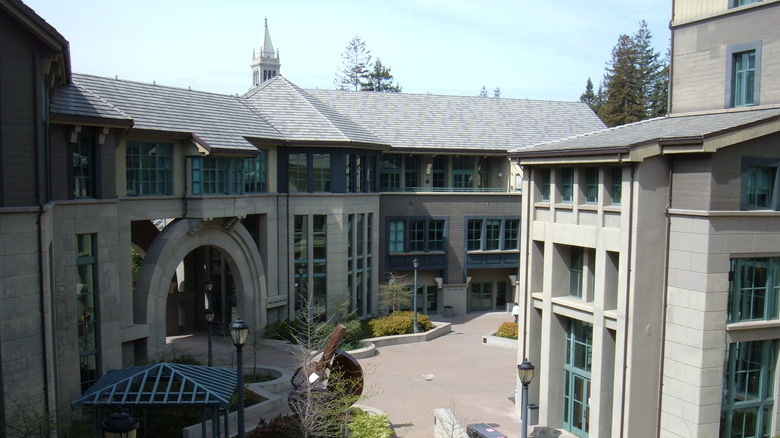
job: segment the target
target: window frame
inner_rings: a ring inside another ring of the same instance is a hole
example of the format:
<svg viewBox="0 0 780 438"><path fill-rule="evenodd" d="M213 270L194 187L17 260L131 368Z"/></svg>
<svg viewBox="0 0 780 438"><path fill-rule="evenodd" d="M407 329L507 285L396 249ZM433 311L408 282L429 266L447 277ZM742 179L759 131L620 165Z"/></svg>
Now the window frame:
<svg viewBox="0 0 780 438"><path fill-rule="evenodd" d="M749 321L760 321L777 320L780 316L780 257L752 257L748 258L732 258L729 276L729 287L727 319L729 323L733 323ZM764 284L755 284L755 275L761 275L762 271L765 279ZM749 285L743 283L747 274L746 270L750 270L752 281ZM760 312L756 310L756 306L762 306ZM763 289L763 294L759 291ZM743 316L746 312L748 316Z"/></svg>
<svg viewBox="0 0 780 438"><path fill-rule="evenodd" d="M777 357L777 340L757 340L756 341L738 342L727 344L725 348L720 426L720 436L734 436L734 427L740 427L733 421L737 413L742 412L741 421L735 422L747 427L753 427L758 434L750 436L767 436L771 432L772 416L774 405L774 398L773 389L774 383L773 372L776 367ZM749 400L740 400L736 398L737 394L750 395L749 387L757 384L757 393L755 397ZM755 410L755 421L746 424L745 419L750 410ZM740 364L754 365L754 368L742 368ZM752 353L756 353L760 348L758 362ZM741 348L748 348L747 354L742 353ZM741 435L745 432L743 427Z"/></svg>
<svg viewBox="0 0 780 438"><path fill-rule="evenodd" d="M560 167L560 180L561 182L559 191L561 203L569 203L569 204L574 202L574 182L575 178L574 175L575 171L573 167Z"/></svg>
<svg viewBox="0 0 780 438"><path fill-rule="evenodd" d="M611 177L610 197L612 205L621 205L622 201L622 186L623 168L620 166L612 166L610 171Z"/></svg>
<svg viewBox="0 0 780 438"><path fill-rule="evenodd" d="M173 163L173 143L141 141L137 140L128 140L125 145L126 196L172 195Z"/></svg>
<svg viewBox="0 0 780 438"><path fill-rule="evenodd" d="M552 169L548 167L540 168L540 180L539 184L540 190L540 200L543 202L550 202L551 185L551 181Z"/></svg>
<svg viewBox="0 0 780 438"><path fill-rule="evenodd" d="M93 233L76 234L76 279L90 280L90 283L77 283L76 296L78 305L84 300L92 303L92 312L87 314L87 307L77 318L78 351L81 374L80 381L82 391L84 391L101 377L101 348L100 311L98 265L97 255L98 251L97 234ZM84 370L81 365L91 360L95 362L94 375L85 379ZM87 340L82 344L82 337L92 329L93 337L92 348L87 349ZM91 284L92 290L81 290L78 284L85 286ZM90 277L86 279L82 278L82 273ZM88 243L81 239L88 238Z"/></svg>
<svg viewBox="0 0 780 438"><path fill-rule="evenodd" d="M465 225L465 248L467 252L502 252L515 251L519 250L519 237L520 219L515 216L489 216L487 217L467 217Z"/></svg>
<svg viewBox="0 0 780 438"><path fill-rule="evenodd" d="M598 167L585 167L584 186L584 196L586 204L598 204L599 200L599 174L600 172Z"/></svg>
<svg viewBox="0 0 780 438"><path fill-rule="evenodd" d="M762 40L746 42L727 47L726 60L726 73L725 108L730 108L752 106L760 105L762 47ZM737 55L752 51L755 55L755 60L753 94L753 102L749 104L736 105L736 79Z"/></svg>
<svg viewBox="0 0 780 438"><path fill-rule="evenodd" d="M388 254L393 255L398 255L412 253L444 253L447 237L447 218L439 216L432 217L387 217L387 230Z"/></svg>
<svg viewBox="0 0 780 438"><path fill-rule="evenodd" d="M778 193L780 193L780 174L777 173L780 171L780 158L743 157L742 161L741 176L741 184L740 209L744 211L761 210L778 211ZM750 171L755 168L775 168L774 180L769 188L772 190L768 204L766 207L757 206L750 202L750 186L751 188Z"/></svg>

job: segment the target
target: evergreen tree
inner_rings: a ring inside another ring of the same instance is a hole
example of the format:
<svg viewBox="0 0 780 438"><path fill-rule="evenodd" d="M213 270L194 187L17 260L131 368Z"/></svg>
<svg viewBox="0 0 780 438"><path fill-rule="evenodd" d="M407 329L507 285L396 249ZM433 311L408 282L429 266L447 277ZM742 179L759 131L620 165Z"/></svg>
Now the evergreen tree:
<svg viewBox="0 0 780 438"><path fill-rule="evenodd" d="M643 88L640 84L642 76L639 70L638 56L636 48L631 37L624 34L619 37L617 45L612 49L612 58L604 76L603 85L604 100L598 111L598 115L606 125L611 127L639 121L646 118L644 102Z"/></svg>
<svg viewBox="0 0 780 438"><path fill-rule="evenodd" d="M373 70L368 74L367 81L362 84L361 91L388 92L401 93L401 86L393 83L393 76L390 72L390 67L385 67L378 57L373 66Z"/></svg>
<svg viewBox="0 0 780 438"><path fill-rule="evenodd" d="M654 83L652 89L649 103L650 111L650 117L657 117L666 115L668 108L668 102L669 80L671 57L670 50L667 46L667 51L664 59L661 64L661 68L658 75L657 79Z"/></svg>
<svg viewBox="0 0 780 438"><path fill-rule="evenodd" d="M488 95L485 87L483 84L481 91L479 93L478 97L487 97Z"/></svg>
<svg viewBox="0 0 780 438"><path fill-rule="evenodd" d="M363 41L357 35L349 42L342 56L342 69L337 75L335 82L338 88L343 90L354 89L356 91L363 89L369 81L369 70L371 67L371 57L370 50L367 50Z"/></svg>
<svg viewBox="0 0 780 438"><path fill-rule="evenodd" d="M496 87L494 90L494 97L496 98L500 98L501 96L501 91L500 87Z"/></svg>
<svg viewBox="0 0 780 438"><path fill-rule="evenodd" d="M594 89L592 81L589 77L586 83L586 89L584 93L580 96L579 101L588 105L594 112L598 112L598 108L600 107L599 97L600 96L594 93ZM599 94L602 92L599 89Z"/></svg>
<svg viewBox="0 0 780 438"><path fill-rule="evenodd" d="M646 22L642 20L639 28L633 37L633 42L637 56L637 65L639 77L638 87L643 98L643 104L647 118L654 117L665 113L658 114L658 109L654 101L661 97L658 93L663 81L663 73L664 65L659 59L660 54L653 49L652 44L652 35L648 27Z"/></svg>

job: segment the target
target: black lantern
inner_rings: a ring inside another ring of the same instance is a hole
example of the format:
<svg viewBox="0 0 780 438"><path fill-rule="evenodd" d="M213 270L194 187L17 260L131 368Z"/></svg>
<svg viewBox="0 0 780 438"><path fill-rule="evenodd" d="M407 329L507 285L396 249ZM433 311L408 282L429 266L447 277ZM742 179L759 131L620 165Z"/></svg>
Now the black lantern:
<svg viewBox="0 0 780 438"><path fill-rule="evenodd" d="M238 438L245 438L244 409L244 377L242 349L248 338L249 326L238 317L237 319L229 325L229 329L232 341L237 349L237 381L238 399L237 416Z"/></svg>
<svg viewBox="0 0 780 438"><path fill-rule="evenodd" d="M104 433L104 438L136 438L136 432L139 427L138 421L129 415L126 411L119 409L116 413L111 414L109 418L103 421L101 425Z"/></svg>

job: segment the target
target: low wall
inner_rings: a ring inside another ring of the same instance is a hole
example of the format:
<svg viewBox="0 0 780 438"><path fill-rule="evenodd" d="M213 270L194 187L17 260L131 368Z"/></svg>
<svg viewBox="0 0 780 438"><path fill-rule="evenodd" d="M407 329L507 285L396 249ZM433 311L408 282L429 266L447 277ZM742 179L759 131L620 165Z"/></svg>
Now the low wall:
<svg viewBox="0 0 780 438"><path fill-rule="evenodd" d="M482 337L483 344L485 344L497 347L509 349L518 349L518 341L515 339L506 338L497 336L490 334Z"/></svg>
<svg viewBox="0 0 780 438"><path fill-rule="evenodd" d="M370 357L376 355L376 347L422 342L426 342L437 338L451 332L451 323L437 322L431 322L434 326L432 329L422 333L399 335L376 337L363 340L366 345L364 348L348 351L354 358L359 359Z"/></svg>

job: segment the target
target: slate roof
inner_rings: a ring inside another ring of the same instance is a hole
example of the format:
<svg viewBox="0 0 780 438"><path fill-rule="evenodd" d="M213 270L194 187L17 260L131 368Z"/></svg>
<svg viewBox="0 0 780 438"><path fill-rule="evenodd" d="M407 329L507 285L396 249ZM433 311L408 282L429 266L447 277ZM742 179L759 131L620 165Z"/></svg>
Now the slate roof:
<svg viewBox="0 0 780 438"><path fill-rule="evenodd" d="M133 129L162 131L193 135L208 148L219 150L257 151L247 138L283 140L281 134L246 106L240 97L144 83L79 74L73 74L73 87L86 91L88 96L93 96L107 103L117 111L133 119ZM100 113L104 108L94 106L94 100L86 99L77 100L85 95L69 89L60 99L58 92L53 99L52 111L55 115L63 112L71 116L76 108L84 114Z"/></svg>
<svg viewBox="0 0 780 438"><path fill-rule="evenodd" d="M258 113L262 114L268 122L278 130L287 140L296 141L339 142L369 144L387 144L386 140L377 136L340 112L323 103L282 76L278 76L252 89L245 95L247 104Z"/></svg>
<svg viewBox="0 0 780 438"><path fill-rule="evenodd" d="M780 108L769 108L713 113L683 114L657 118L552 141L510 151L513 156L524 157L561 155L613 153L626 152L649 144L679 142L695 143L734 131L773 121L780 120Z"/></svg>
<svg viewBox="0 0 780 438"><path fill-rule="evenodd" d="M383 93L323 90L305 90L309 94L347 116L394 147L437 151L490 150L505 152L511 149L601 129L605 126L585 103L514 99L397 93Z"/></svg>
<svg viewBox="0 0 780 438"><path fill-rule="evenodd" d="M73 84L57 89L54 99L52 99L51 113L64 119L88 119L92 118L103 119L112 119L118 122L132 126L133 122L131 117L104 100L78 84Z"/></svg>

